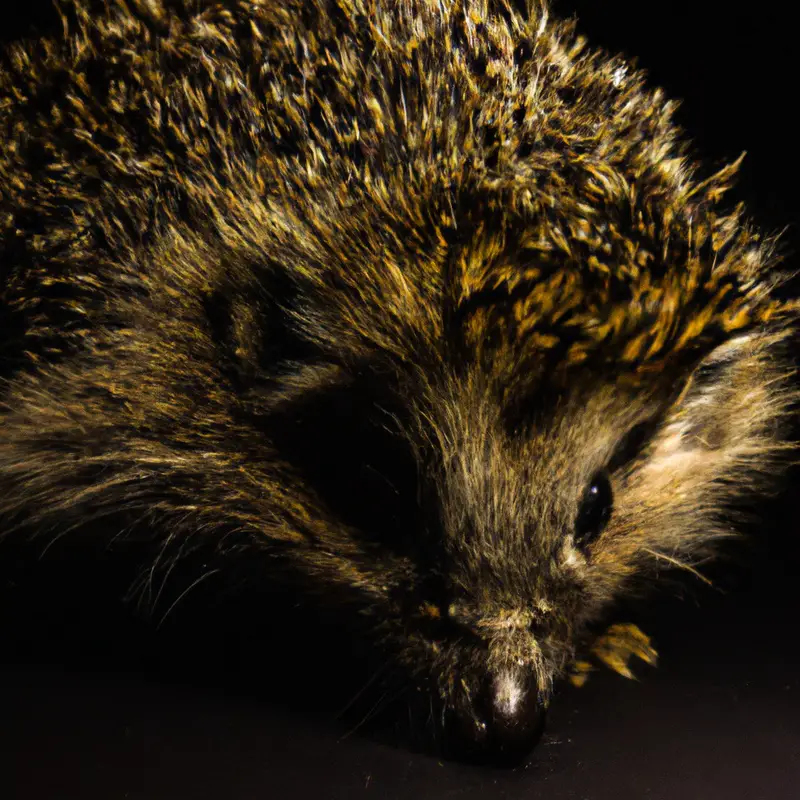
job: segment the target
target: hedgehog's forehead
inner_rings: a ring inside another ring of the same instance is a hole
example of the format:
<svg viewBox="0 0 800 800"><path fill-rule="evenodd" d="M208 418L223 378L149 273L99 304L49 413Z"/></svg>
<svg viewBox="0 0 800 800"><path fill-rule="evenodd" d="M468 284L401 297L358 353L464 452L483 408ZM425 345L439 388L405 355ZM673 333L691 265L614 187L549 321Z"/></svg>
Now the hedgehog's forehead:
<svg viewBox="0 0 800 800"><path fill-rule="evenodd" d="M657 370L665 361L686 356L688 360L746 329L768 320L771 307L733 272L711 269L697 259L685 258L678 263L641 265L647 258L635 259L636 247L630 247L634 256L601 263L595 254L579 260L562 253L538 253L532 248L501 252L493 261L471 266L467 256L462 259L455 318L468 350L505 371L504 355L512 364L532 369L537 361L543 369L569 368L587 364L613 364L622 371Z"/></svg>

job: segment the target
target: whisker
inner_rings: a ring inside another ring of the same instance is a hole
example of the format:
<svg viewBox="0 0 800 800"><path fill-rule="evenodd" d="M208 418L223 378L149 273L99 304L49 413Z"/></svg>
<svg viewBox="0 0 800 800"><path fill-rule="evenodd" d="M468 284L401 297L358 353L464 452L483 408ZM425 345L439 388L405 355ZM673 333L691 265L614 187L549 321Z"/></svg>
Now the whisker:
<svg viewBox="0 0 800 800"><path fill-rule="evenodd" d="M387 706L393 702L405 692L405 688L401 688L393 694L391 696L388 691L383 693L379 699L359 721L356 725L343 735L339 740L341 742L348 738L362 727L371 719Z"/></svg>
<svg viewBox="0 0 800 800"><path fill-rule="evenodd" d="M220 569L216 568L211 570L210 570L199 577L182 592L170 606L157 625L157 629L160 629L168 616L182 599L183 600L189 592L195 588L202 582L216 573L220 572Z"/></svg>
<svg viewBox="0 0 800 800"><path fill-rule="evenodd" d="M388 662L382 665L373 675L369 677L362 687L358 690L339 712L338 711L334 719L340 719L367 690L371 686L385 673L388 667Z"/></svg>
<svg viewBox="0 0 800 800"><path fill-rule="evenodd" d="M670 556L662 552L653 550L649 548L644 548L644 550L655 558L664 560L676 567L689 572L709 586L713 586L713 582L701 573L694 567L687 563L682 561L676 557Z"/></svg>

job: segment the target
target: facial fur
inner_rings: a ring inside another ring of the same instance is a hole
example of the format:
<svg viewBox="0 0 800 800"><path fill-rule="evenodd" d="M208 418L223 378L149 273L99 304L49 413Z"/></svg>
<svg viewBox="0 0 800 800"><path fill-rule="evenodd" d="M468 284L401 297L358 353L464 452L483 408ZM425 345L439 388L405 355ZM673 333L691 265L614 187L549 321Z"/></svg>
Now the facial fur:
<svg viewBox="0 0 800 800"><path fill-rule="evenodd" d="M64 34L11 46L0 67L0 532L79 536L90 524L110 539L143 529L164 543L161 564L143 564L143 586L177 554L214 541L222 561L235 542L263 571L263 580L342 606L343 616L366 620L375 645L446 708L468 713L483 682L493 683L497 703L512 708L529 682L542 703L607 604L669 566L694 569L731 530L728 506L765 485L784 455L783 430L795 399L787 354L798 313L772 242L722 202L737 165L702 179L672 121L673 106L623 60L593 51L540 3L412 0L403 3L139 0L64 0ZM610 485L614 510L592 540L580 545L575 528L587 489L598 474Z"/></svg>

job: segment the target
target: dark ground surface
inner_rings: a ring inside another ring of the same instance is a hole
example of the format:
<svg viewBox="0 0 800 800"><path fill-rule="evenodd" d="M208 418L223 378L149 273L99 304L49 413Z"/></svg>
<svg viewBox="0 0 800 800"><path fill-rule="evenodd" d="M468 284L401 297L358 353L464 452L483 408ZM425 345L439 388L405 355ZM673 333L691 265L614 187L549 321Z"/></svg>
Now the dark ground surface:
<svg viewBox="0 0 800 800"><path fill-rule="evenodd" d="M34 590L38 603L14 590L0 611L0 622L27 636L3 636L0 672L0 799L5 800L183 800L241 800L252 798L523 798L570 800L684 799L781 800L800 797L800 657L798 528L791 489L783 509L765 511L769 536L724 582L729 595L703 594L701 604L658 602L647 630L655 634L662 659L659 669L638 668L639 683L597 673L583 690L563 690L550 715L547 733L528 767L504 772L446 763L348 731L328 713L314 713L312 701L295 702L302 688L274 686L265 698L257 669L245 677L230 667L247 657L233 645L236 636L209 638L206 676L193 675L192 658L177 659L171 669L156 669L111 607L78 625L68 625L81 601L63 598L89 592L87 575L70 570L67 585L42 581ZM795 30L778 0L741 7L716 1L670 3L668 15L656 14L654 4L617 0L606 3L561 3L563 11L579 10L584 30L595 43L634 54L670 95L687 98L681 116L703 155L718 163L748 149L740 193L768 228L795 225L799 216L796 114L797 79ZM0 36L13 39L33 20L48 26L47 2L19 3L17 17L4 17ZM330 646L321 646L306 666L307 682L329 673ZM788 241L797 249L797 231L790 231ZM47 608L59 610L45 623ZM0 584L12 572L0 569Z"/></svg>
<svg viewBox="0 0 800 800"><path fill-rule="evenodd" d="M243 800L251 798L415 798L537 798L559 800L652 799L795 800L800 784L800 627L788 592L779 588L777 580L749 586L726 598L706 596L699 609L684 604L655 625L663 663L659 669L639 668L640 682L627 681L609 673L597 673L583 689L562 690L551 713L547 732L529 765L510 771L462 766L354 734L329 716L278 706L259 697L258 682L232 679L227 689L109 669L8 666L0 672L0 796L8 800L112 800Z"/></svg>

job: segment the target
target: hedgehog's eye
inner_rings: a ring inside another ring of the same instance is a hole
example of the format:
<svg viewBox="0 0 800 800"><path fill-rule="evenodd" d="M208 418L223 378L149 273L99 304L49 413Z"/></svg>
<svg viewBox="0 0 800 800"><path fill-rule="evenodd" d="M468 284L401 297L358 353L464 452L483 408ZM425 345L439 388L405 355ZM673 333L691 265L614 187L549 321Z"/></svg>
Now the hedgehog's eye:
<svg viewBox="0 0 800 800"><path fill-rule="evenodd" d="M592 478L583 496L576 521L575 534L576 544L585 545L591 542L602 532L609 520L612 512L613 498L611 486L608 477L605 472L598 472Z"/></svg>

